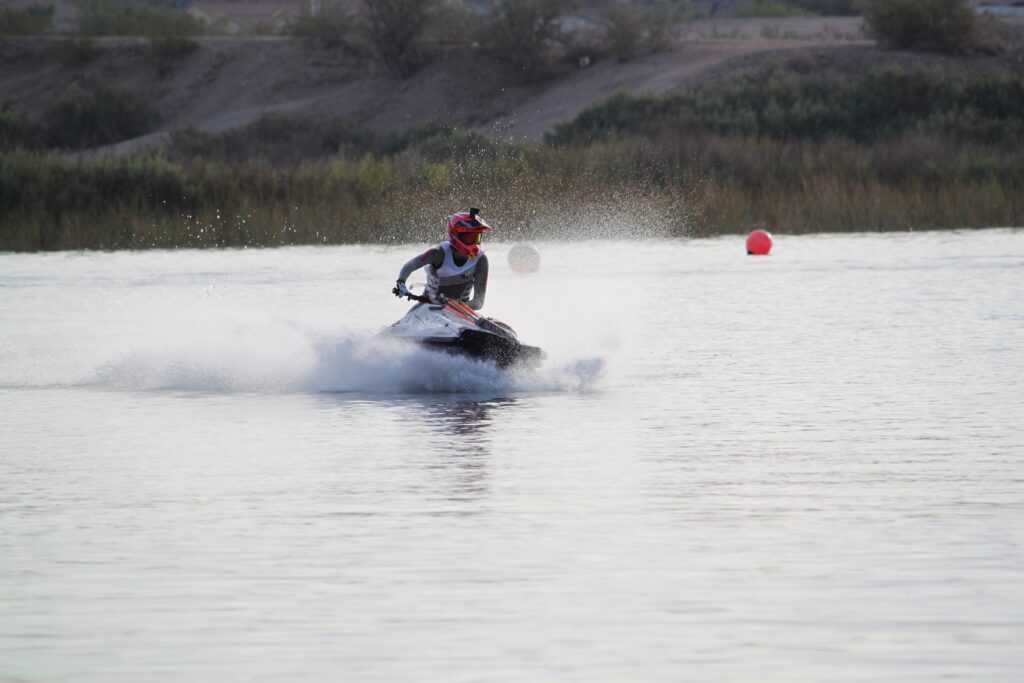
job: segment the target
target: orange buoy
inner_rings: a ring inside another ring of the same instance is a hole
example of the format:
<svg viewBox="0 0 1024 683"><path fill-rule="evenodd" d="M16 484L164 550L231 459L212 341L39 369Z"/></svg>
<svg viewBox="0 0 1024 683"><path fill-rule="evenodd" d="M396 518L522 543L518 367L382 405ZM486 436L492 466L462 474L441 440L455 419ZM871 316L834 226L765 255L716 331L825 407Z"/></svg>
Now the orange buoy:
<svg viewBox="0 0 1024 683"><path fill-rule="evenodd" d="M746 247L748 255L769 255L773 245L771 234L762 229L752 231L747 238Z"/></svg>

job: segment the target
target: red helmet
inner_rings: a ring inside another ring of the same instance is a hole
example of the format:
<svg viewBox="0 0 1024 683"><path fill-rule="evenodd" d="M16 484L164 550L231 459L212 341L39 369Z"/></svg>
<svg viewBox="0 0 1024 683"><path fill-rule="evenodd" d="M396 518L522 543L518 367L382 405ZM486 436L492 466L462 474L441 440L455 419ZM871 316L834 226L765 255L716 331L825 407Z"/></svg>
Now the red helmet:
<svg viewBox="0 0 1024 683"><path fill-rule="evenodd" d="M479 209L472 208L468 211L458 212L450 217L448 225L449 242L456 251L470 258L474 258L480 253L482 236L483 232L490 229L489 225L478 216Z"/></svg>

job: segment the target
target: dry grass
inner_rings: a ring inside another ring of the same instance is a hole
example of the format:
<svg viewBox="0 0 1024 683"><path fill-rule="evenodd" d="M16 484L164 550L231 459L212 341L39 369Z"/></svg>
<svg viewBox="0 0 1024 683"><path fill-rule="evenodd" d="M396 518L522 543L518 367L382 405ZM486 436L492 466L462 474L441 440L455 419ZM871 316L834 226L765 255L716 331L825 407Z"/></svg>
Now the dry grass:
<svg viewBox="0 0 1024 683"><path fill-rule="evenodd" d="M610 140L579 148L497 145L466 152L467 136L440 133L393 154L323 159L280 168L256 159L231 164L198 159L172 160L158 156L77 164L39 153L15 152L0 155L0 250L247 246L365 242L418 241L435 237L440 218L461 206L480 205L500 220L508 237L544 236L554 220L573 225L578 236L618 237L634 233L638 224L658 233L697 236L744 231L757 224L790 233L985 227L1024 224L1024 151L916 136L870 147L847 141L780 141L712 135Z"/></svg>

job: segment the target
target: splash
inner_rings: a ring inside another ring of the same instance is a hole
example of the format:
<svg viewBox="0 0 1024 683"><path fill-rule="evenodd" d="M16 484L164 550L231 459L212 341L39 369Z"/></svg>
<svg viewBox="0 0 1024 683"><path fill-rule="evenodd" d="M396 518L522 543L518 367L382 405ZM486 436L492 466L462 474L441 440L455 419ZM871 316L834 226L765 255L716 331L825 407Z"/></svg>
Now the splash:
<svg viewBox="0 0 1024 683"><path fill-rule="evenodd" d="M233 334L199 337L182 344L156 349L136 350L99 366L83 384L114 389L283 393L322 392L378 394L457 393L508 393L550 391L584 391L595 386L603 373L607 361L601 357L575 359L535 369L500 369L491 363L424 349L414 344L357 333L327 335L300 330L290 325L279 325L273 329L239 330Z"/></svg>
<svg viewBox="0 0 1024 683"><path fill-rule="evenodd" d="M446 392L471 393L549 391L582 391L592 387L601 375L606 361L600 358L579 359L544 369L500 369L492 363L425 349L417 345L402 341L353 337L336 341L324 341L318 345L315 368L307 379L308 385L317 391L391 393L423 393Z"/></svg>

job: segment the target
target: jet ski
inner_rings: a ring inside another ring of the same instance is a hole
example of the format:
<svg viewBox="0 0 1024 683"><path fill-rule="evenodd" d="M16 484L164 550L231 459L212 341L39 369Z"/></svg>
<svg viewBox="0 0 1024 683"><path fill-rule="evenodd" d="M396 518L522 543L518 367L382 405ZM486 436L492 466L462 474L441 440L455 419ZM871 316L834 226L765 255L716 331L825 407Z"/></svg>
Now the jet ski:
<svg viewBox="0 0 1024 683"><path fill-rule="evenodd" d="M409 294L406 298L418 302L404 317L381 332L385 336L417 342L427 348L493 362L499 367L524 366L529 367L538 365L547 356L542 349L520 343L514 330L504 323L492 318L483 317L464 303L454 299L443 299L441 303L432 302L428 297Z"/></svg>

